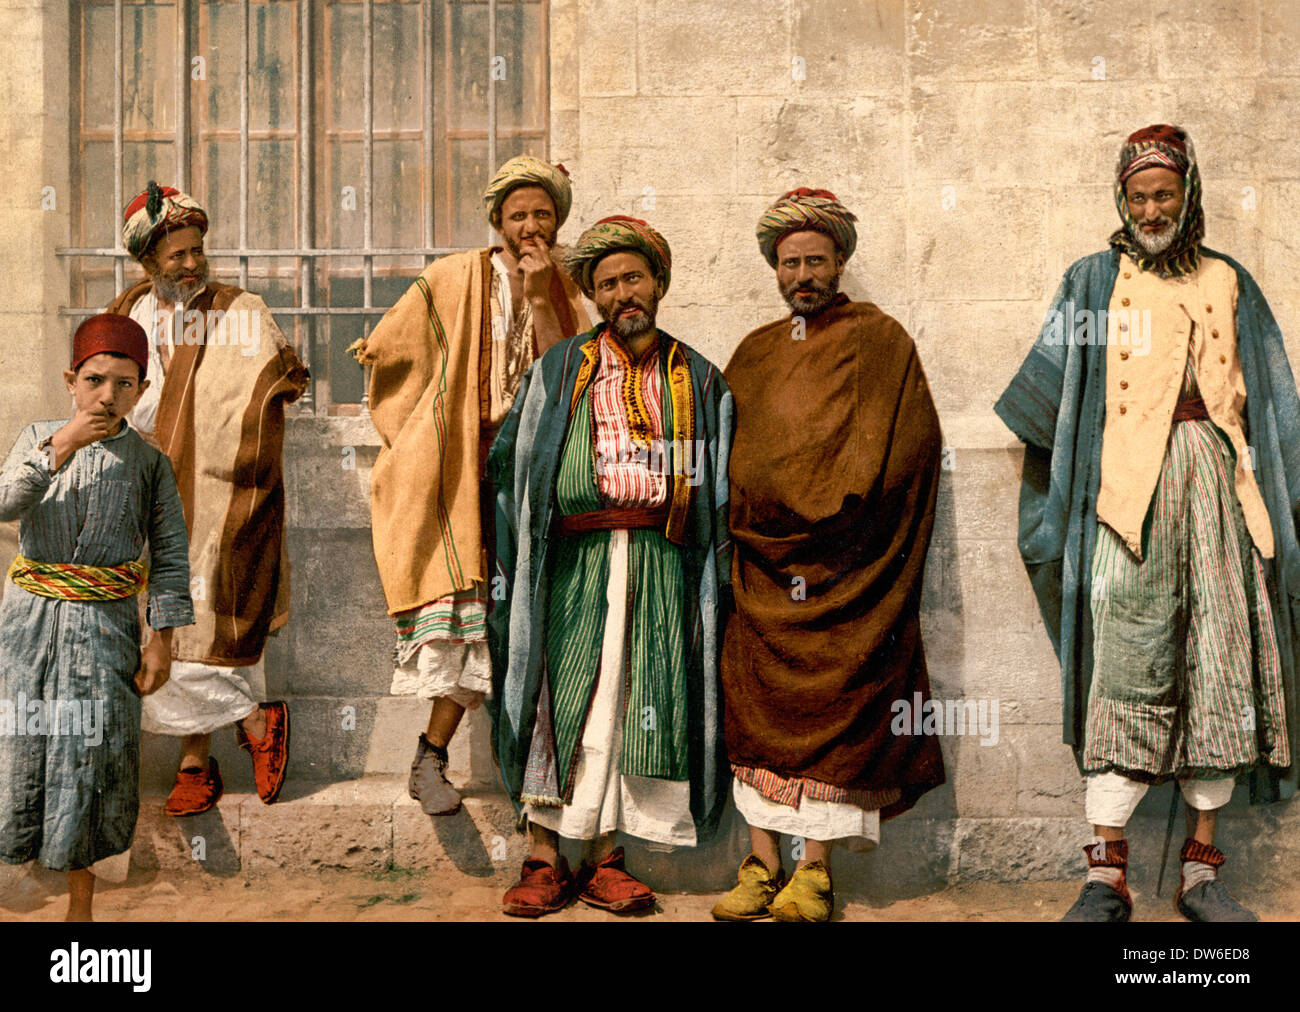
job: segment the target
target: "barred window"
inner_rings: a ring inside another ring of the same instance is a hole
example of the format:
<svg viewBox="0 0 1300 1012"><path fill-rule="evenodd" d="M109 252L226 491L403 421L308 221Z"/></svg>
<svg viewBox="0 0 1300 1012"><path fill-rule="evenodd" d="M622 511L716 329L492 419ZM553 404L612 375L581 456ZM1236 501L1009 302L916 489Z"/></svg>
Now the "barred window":
<svg viewBox="0 0 1300 1012"><path fill-rule="evenodd" d="M121 212L151 177L189 192L207 209L211 221L206 246L213 276L262 295L314 376L301 410L323 414L355 414L364 400L362 372L345 352L406 289L425 264L441 254L482 246L489 237L480 195L497 163L522 152L545 156L548 143L548 0L83 0L75 4L71 96L73 207L72 246L57 251L70 259L70 305L63 313L76 319L100 310L141 272L120 244Z"/></svg>

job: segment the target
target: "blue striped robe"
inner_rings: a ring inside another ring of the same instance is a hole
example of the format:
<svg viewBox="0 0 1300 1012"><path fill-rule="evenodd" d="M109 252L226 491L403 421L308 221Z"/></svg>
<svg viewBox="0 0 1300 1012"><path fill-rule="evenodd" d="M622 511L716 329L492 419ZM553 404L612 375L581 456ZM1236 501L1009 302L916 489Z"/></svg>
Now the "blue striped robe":
<svg viewBox="0 0 1300 1012"><path fill-rule="evenodd" d="M1064 742L1074 747L1077 760L1084 743L1084 722L1092 672L1091 566L1098 528L1096 509L1105 414L1105 344L1072 339L1077 314L1087 312L1093 321L1104 319L1119 268L1119 253L1111 249L1077 260L1066 273L1056 293L1046 321L1026 359L993 409L1026 445L1019 509L1019 549L1061 666ZM1300 401L1279 328L1258 285L1240 263L1204 247L1201 255L1222 259L1237 271L1239 292L1236 323L1239 356L1247 392L1247 430L1255 452L1255 476L1269 512L1276 544L1271 596L1287 702L1287 719L1295 755L1297 672L1300 668L1300 553L1295 516L1300 500ZM1279 795L1279 775L1252 780L1252 800L1275 800ZM1294 789L1300 770L1295 767L1288 780ZM1065 341L1054 322L1064 320Z"/></svg>
<svg viewBox="0 0 1300 1012"><path fill-rule="evenodd" d="M494 749L506 791L520 812L520 796L543 680L548 551L555 506L555 484L569 419L571 398L584 357L580 347L595 337L601 326L558 344L532 365L490 451L489 466L496 489L496 571L491 579L488 635L493 671L492 716ZM688 358L697 439L703 442L699 483L693 490L683 557L688 582L697 589L698 610L688 650L688 763L691 785L691 810L701 843L714 834L726 799L730 776L722 738L722 704L718 669L723 612L730 606L731 549L727 525L728 495L727 461L733 426L732 397L719 370L695 351L681 344ZM673 339L661 329L660 336L665 345Z"/></svg>

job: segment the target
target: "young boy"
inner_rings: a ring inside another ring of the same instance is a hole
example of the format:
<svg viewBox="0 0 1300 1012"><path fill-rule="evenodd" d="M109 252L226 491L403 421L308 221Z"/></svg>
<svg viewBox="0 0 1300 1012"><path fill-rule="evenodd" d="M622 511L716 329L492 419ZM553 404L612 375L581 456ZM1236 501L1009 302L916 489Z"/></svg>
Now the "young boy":
<svg viewBox="0 0 1300 1012"><path fill-rule="evenodd" d="M0 608L0 859L13 865L36 859L50 869L68 871L69 895L68 920L90 920L94 883L91 864L129 849L137 819L141 697L158 689L169 677L171 628L194 622L189 587L188 540L180 499L169 459L130 428L125 420L147 386L148 347L144 329L129 317L103 314L87 319L74 335L72 364L63 376L76 405L72 420L35 422L23 431L0 471L0 521L20 520L20 546ZM162 633L141 650L137 596L147 585L149 626ZM138 561L147 541L150 567Z"/></svg>

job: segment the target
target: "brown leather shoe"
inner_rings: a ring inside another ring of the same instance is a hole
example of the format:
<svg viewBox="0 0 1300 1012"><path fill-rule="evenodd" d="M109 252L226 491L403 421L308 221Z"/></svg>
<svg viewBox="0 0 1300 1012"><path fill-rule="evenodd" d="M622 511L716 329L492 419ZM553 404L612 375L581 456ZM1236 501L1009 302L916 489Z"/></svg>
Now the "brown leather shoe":
<svg viewBox="0 0 1300 1012"><path fill-rule="evenodd" d="M618 914L632 913L653 906L656 898L654 892L624 870L624 849L620 847L594 866L584 866L579 873L579 899L591 906Z"/></svg>
<svg viewBox="0 0 1300 1012"><path fill-rule="evenodd" d="M259 704L266 717L266 733L261 739L253 741L243 729L241 723L236 722L235 727L238 744L249 752L253 765L257 793L264 804L271 804L276 800L283 785L287 769L289 738L289 711L286 703L281 701Z"/></svg>
<svg viewBox="0 0 1300 1012"><path fill-rule="evenodd" d="M560 856L555 867L542 860L529 859L524 862L519 881L506 892L503 898L503 912L508 915L522 917L538 917L561 910L569 904L573 895L573 879L565 858Z"/></svg>
<svg viewBox="0 0 1300 1012"><path fill-rule="evenodd" d="M209 757L209 769L183 769L178 771L173 789L168 797L164 810L169 816L180 817L200 814L213 808L223 793L223 784L219 771L218 763L215 757Z"/></svg>

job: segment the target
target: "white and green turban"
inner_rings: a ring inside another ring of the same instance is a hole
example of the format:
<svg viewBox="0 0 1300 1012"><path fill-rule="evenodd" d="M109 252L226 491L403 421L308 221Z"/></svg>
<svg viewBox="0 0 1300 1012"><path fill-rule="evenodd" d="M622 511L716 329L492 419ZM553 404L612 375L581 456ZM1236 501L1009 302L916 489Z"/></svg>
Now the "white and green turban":
<svg viewBox="0 0 1300 1012"><path fill-rule="evenodd" d="M484 191L483 198L490 224L496 221L502 204L508 194L519 186L540 186L548 193L554 204L558 227L563 225L568 216L572 202L572 191L567 170L561 165L552 165L540 159L525 154L508 160L498 170Z"/></svg>

